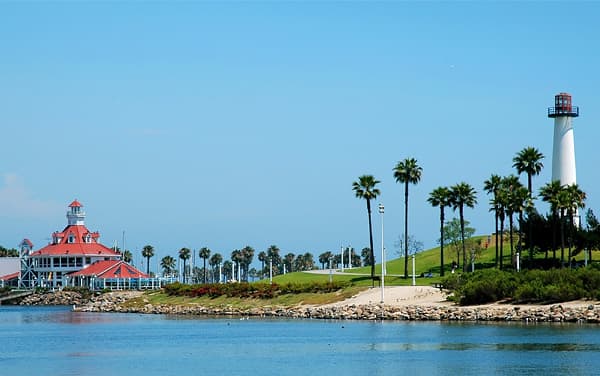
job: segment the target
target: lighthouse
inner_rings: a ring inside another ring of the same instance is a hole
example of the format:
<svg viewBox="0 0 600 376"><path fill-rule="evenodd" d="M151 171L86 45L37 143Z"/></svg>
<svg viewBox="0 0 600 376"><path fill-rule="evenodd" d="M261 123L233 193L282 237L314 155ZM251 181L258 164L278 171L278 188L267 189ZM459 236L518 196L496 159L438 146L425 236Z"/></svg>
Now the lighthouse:
<svg viewBox="0 0 600 376"><path fill-rule="evenodd" d="M572 118L579 116L579 108L572 105L572 97L567 93L560 93L555 96L554 107L548 107L548 117L554 119L553 157L552 160L552 181L559 181L562 186L567 185L571 185L576 183L576 171L574 141L573 126Z"/></svg>

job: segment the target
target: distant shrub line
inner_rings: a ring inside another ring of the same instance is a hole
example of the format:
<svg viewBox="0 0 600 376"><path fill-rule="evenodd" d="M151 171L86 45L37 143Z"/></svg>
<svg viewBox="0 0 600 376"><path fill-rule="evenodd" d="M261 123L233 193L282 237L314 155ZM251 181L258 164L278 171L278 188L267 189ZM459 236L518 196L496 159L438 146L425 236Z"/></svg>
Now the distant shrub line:
<svg viewBox="0 0 600 376"><path fill-rule="evenodd" d="M456 274L444 278L442 284L453 292L454 300L463 305L482 304L505 300L515 303L540 303L545 304L582 299L600 300L600 270L594 267L574 269L529 270L519 272L491 269L479 271L472 273Z"/></svg>
<svg viewBox="0 0 600 376"><path fill-rule="evenodd" d="M164 288L165 293L170 296L202 297L207 296L213 298L222 296L244 298L269 299L280 295L289 294L312 293L325 293L337 291L346 287L351 286L349 282L336 281L331 283L287 283L283 284L251 283L206 284L192 285L183 284L178 282L167 285Z"/></svg>

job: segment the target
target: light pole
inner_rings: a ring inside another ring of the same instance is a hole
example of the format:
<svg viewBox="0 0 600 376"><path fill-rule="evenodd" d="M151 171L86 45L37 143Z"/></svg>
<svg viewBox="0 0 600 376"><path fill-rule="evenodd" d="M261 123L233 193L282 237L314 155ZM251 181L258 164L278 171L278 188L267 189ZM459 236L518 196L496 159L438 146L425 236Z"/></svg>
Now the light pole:
<svg viewBox="0 0 600 376"><path fill-rule="evenodd" d="M413 254L412 257L412 286L416 286L415 263L415 254Z"/></svg>
<svg viewBox="0 0 600 376"><path fill-rule="evenodd" d="M344 249L342 245L341 247L341 271L343 274L344 270Z"/></svg>
<svg viewBox="0 0 600 376"><path fill-rule="evenodd" d="M385 269L384 246L384 205L380 203L378 207L379 211L381 215L381 303L384 303L384 293L385 281L384 283L385 277ZM374 262L374 260L371 261Z"/></svg>
<svg viewBox="0 0 600 376"><path fill-rule="evenodd" d="M269 274L270 284L272 284L272 277L273 279L272 270L272 257L269 257Z"/></svg>

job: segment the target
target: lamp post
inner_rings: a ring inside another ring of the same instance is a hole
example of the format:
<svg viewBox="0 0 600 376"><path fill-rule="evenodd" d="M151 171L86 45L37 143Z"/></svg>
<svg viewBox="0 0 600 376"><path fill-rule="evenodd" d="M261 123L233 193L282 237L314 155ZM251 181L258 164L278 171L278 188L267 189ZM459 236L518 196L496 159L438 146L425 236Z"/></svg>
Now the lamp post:
<svg viewBox="0 0 600 376"><path fill-rule="evenodd" d="M342 245L341 247L341 271L343 274L344 270L344 249Z"/></svg>
<svg viewBox="0 0 600 376"><path fill-rule="evenodd" d="M381 215L381 302L383 305L384 301L385 273L385 269L384 246L384 205L380 203L378 207L379 211ZM374 262L374 260L371 261Z"/></svg>
<svg viewBox="0 0 600 376"><path fill-rule="evenodd" d="M412 257L412 286L416 286L416 277L415 272L416 274L415 267L415 254L413 254Z"/></svg>
<svg viewBox="0 0 600 376"><path fill-rule="evenodd" d="M272 284L272 277L273 279L272 270L272 257L269 257L269 276L270 284Z"/></svg>

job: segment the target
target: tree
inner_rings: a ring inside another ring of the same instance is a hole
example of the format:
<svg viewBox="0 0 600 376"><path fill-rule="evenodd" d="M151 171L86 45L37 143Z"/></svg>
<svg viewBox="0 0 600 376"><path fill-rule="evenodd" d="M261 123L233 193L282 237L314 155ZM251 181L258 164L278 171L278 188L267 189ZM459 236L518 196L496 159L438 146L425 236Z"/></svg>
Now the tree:
<svg viewBox="0 0 600 376"><path fill-rule="evenodd" d="M264 274L265 270L265 262L268 260L266 252L262 251L258 253L258 259L261 263L261 267L260 271L261 277L261 279Z"/></svg>
<svg viewBox="0 0 600 376"><path fill-rule="evenodd" d="M150 245L146 245L145 247L144 245L142 252L142 256L147 259L147 267L146 274L150 274L149 268L150 258L154 256L154 248Z"/></svg>
<svg viewBox="0 0 600 376"><path fill-rule="evenodd" d="M252 263L255 251L251 246L245 246L245 247L241 249L241 260L242 268L243 280L247 282L248 280L249 265Z"/></svg>
<svg viewBox="0 0 600 376"><path fill-rule="evenodd" d="M160 263L161 267L163 270L163 276L170 276L174 272L176 264L176 260L171 256L167 255L162 258Z"/></svg>
<svg viewBox="0 0 600 376"><path fill-rule="evenodd" d="M440 272L440 276L444 276L444 230L443 232L445 217L445 208L450 205L450 192L448 188L440 186L432 191L427 201L434 207L440 207Z"/></svg>
<svg viewBox="0 0 600 376"><path fill-rule="evenodd" d="M525 172L527 175L527 190L529 194L529 199L533 200L532 189L532 176L539 175L543 167L542 159L545 157L539 150L534 147L527 147L518 152L517 154L513 159L513 167L517 169L518 174ZM528 231L529 243L532 244L531 238L533 230L531 221L529 221ZM530 262L533 260L533 247L531 245L529 251ZM533 207L528 205L528 216L530 213L529 209ZM522 213L520 213L521 217Z"/></svg>
<svg viewBox="0 0 600 376"><path fill-rule="evenodd" d="M518 213L519 207L517 197L517 192L522 186L518 179L515 175L510 175L503 178L501 184L501 188L504 194L504 202L505 210L509 220L509 238L510 244L511 260L514 260L514 243L513 232L514 226L513 217L515 213Z"/></svg>
<svg viewBox="0 0 600 376"><path fill-rule="evenodd" d="M125 249L122 253L122 255L123 261L129 264L131 264L133 256L131 252L132 251L126 250Z"/></svg>
<svg viewBox="0 0 600 376"><path fill-rule="evenodd" d="M372 253L368 247L364 247L361 252L361 256L363 260L363 264L366 266L370 266L374 264L374 262L372 258ZM341 258L340 255L337 255L338 259L339 257L341 262ZM338 263L337 261L336 264Z"/></svg>
<svg viewBox="0 0 600 376"><path fill-rule="evenodd" d="M461 228L461 237L463 257L463 271L466 271L466 261L464 227L464 208L465 206L473 208L477 202L475 189L465 182L458 183L450 188L450 202L454 210L458 209Z"/></svg>
<svg viewBox="0 0 600 376"><path fill-rule="evenodd" d="M484 190L489 194L493 194L492 199L490 202L491 206L490 211L494 211L495 223L495 266L498 267L499 253L498 243L499 221L499 206L498 193L501 187L501 177L493 173L490 178L484 182Z"/></svg>
<svg viewBox="0 0 600 376"><path fill-rule="evenodd" d="M293 272L294 271L293 264L294 266L295 254L290 252L284 256L283 263L288 273L289 272Z"/></svg>
<svg viewBox="0 0 600 376"><path fill-rule="evenodd" d="M575 214L579 208L583 209L585 206L586 194L581 190L577 184L572 184L564 187L564 189L568 195L568 206L567 211L569 219L570 219L569 224L570 233L569 240L569 260L571 260L572 254L572 244L574 236L574 232L576 232Z"/></svg>
<svg viewBox="0 0 600 376"><path fill-rule="evenodd" d="M207 284L206 271L206 262L207 260L210 256L211 251L210 249L206 247L202 247L199 251L199 258L200 256L203 260L203 266L204 270L203 277L203 283Z"/></svg>
<svg viewBox="0 0 600 376"><path fill-rule="evenodd" d="M396 182L404 184L405 208L404 248L405 252L404 269L404 278L408 278L408 208L409 184L416 184L420 181L422 173L422 169L418 164L416 159L412 158L406 158L406 159L397 163L393 170Z"/></svg>
<svg viewBox="0 0 600 376"><path fill-rule="evenodd" d="M189 248L180 248L179 254L179 258L183 260L183 273L182 271L183 279L183 283L187 283L187 278L188 272L187 274L186 264L187 260L191 257L191 252Z"/></svg>
<svg viewBox="0 0 600 376"><path fill-rule="evenodd" d="M552 242L553 258L556 259L556 251L557 247L556 242L556 223L558 219L559 213L559 199L558 195L562 189L560 182L557 180L547 183L547 184L540 188L540 194L542 197L542 201L547 202L550 204L551 213L552 217Z"/></svg>
<svg viewBox="0 0 600 376"><path fill-rule="evenodd" d="M462 239L469 239L475 233L475 229L469 226L470 225L469 221L465 220L464 223L464 228L461 232L461 223L458 218L454 218L451 220L446 222L443 228L443 232L444 244L450 246L456 253L456 261L460 266L461 259ZM441 244L441 237L440 242Z"/></svg>
<svg viewBox="0 0 600 376"><path fill-rule="evenodd" d="M532 194L532 176L539 175L543 167L542 159L544 159L544 155L535 147L524 147L513 159L513 167L517 169L518 174L525 172L527 175L527 188L530 195Z"/></svg>
<svg viewBox="0 0 600 376"><path fill-rule="evenodd" d="M280 249L275 245L271 245L267 250L267 261L271 262L270 263L270 267L273 269L269 272L274 274L272 275L276 275L278 270L279 270L279 265L281 264Z"/></svg>
<svg viewBox="0 0 600 376"><path fill-rule="evenodd" d="M368 216L370 249L370 259L373 260L371 264L371 277L373 286L374 286L375 268L374 261L373 238L372 230L371 211L371 200L373 200L380 195L380 190L375 187L380 181L376 180L372 175L363 175L357 179L359 180L352 183L352 188L354 191L357 198L366 200Z"/></svg>
<svg viewBox="0 0 600 376"><path fill-rule="evenodd" d="M231 259L235 268L234 267L233 274L233 279L240 283L241 280L241 265L243 261L243 257L241 251L237 249L235 249L231 254ZM236 275L237 272L237 277Z"/></svg>
<svg viewBox="0 0 600 376"><path fill-rule="evenodd" d="M222 271L226 281L230 281L234 279L233 272L233 263L230 261L228 260L223 262Z"/></svg>
<svg viewBox="0 0 600 376"><path fill-rule="evenodd" d="M215 253L210 257L209 262L209 264L212 269L213 278L212 280L214 283L215 279L214 276L217 274L216 269L220 266L223 261L223 256L219 253ZM219 283L221 282L219 279Z"/></svg>
<svg viewBox="0 0 600 376"><path fill-rule="evenodd" d="M327 251L319 255L318 259L322 269L330 268L331 266L332 251Z"/></svg>

